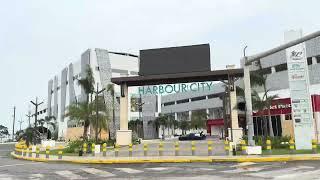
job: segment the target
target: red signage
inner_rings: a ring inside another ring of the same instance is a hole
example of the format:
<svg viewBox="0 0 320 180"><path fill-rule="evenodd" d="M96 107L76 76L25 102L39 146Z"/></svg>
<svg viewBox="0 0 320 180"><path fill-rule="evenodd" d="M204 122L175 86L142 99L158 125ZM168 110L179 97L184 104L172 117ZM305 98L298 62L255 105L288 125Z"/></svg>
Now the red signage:
<svg viewBox="0 0 320 180"><path fill-rule="evenodd" d="M270 107L270 111L271 115L290 114L291 114L291 99L289 98L284 98L282 99L277 99L272 102L272 106ZM313 95L311 96L312 102L313 112L320 112L320 95ZM253 112L253 116L255 116L268 115L268 111L266 108L266 110L258 112Z"/></svg>

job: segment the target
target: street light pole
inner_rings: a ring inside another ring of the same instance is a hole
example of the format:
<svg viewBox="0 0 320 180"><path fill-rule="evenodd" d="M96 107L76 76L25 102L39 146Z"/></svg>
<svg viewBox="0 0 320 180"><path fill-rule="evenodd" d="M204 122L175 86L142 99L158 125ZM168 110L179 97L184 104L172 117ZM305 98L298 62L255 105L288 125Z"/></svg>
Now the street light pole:
<svg viewBox="0 0 320 180"><path fill-rule="evenodd" d="M36 96L36 102L30 101L35 107L35 115L34 113L35 119L35 127L37 127L37 120L38 106L42 104L43 104L43 102L39 103L38 104L38 99Z"/></svg>
<svg viewBox="0 0 320 180"><path fill-rule="evenodd" d="M99 85L97 82L97 87L95 92L94 92L96 95L95 99L96 103L96 129L95 127L96 135L96 140L97 142L98 128L98 109L99 111L98 106L98 100L99 94L100 94L107 89L103 88L100 92L99 89Z"/></svg>
<svg viewBox="0 0 320 180"><path fill-rule="evenodd" d="M12 141L14 141L14 133L15 129L14 131L15 125L15 117L16 107L14 106L13 120L13 124L12 137Z"/></svg>
<svg viewBox="0 0 320 180"><path fill-rule="evenodd" d="M21 130L21 126L24 121L21 119L22 120L18 121L20 125L20 132Z"/></svg>
<svg viewBox="0 0 320 180"><path fill-rule="evenodd" d="M25 115L28 117L29 128L31 125L30 121L32 116L30 111L27 112L29 113Z"/></svg>

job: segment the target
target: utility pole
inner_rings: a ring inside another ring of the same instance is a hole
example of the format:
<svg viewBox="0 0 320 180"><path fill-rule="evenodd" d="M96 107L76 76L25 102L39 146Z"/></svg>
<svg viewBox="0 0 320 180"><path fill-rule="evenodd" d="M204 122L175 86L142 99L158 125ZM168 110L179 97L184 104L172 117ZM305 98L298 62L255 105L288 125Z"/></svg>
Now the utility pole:
<svg viewBox="0 0 320 180"><path fill-rule="evenodd" d="M28 114L25 115L29 118L28 119L29 127L31 127L31 125L30 121L32 116L30 111L29 109Z"/></svg>
<svg viewBox="0 0 320 180"><path fill-rule="evenodd" d="M20 132L21 130L21 125L24 121L21 119L22 120L18 121L20 125Z"/></svg>
<svg viewBox="0 0 320 180"><path fill-rule="evenodd" d="M95 129L96 133L96 140L97 142L98 132L98 109L99 111L98 106L98 100L99 94L106 90L104 87L103 89L99 91L99 85L97 82L97 87L95 92L93 92L97 95L95 96L96 106L96 125Z"/></svg>
<svg viewBox="0 0 320 180"><path fill-rule="evenodd" d="M15 117L16 107L14 106L13 120L13 124L12 137L12 141L14 141L14 135L15 121Z"/></svg>
<svg viewBox="0 0 320 180"><path fill-rule="evenodd" d="M35 115L34 113L35 119L35 127L37 127L37 120L38 106L42 104L43 104L43 102L39 103L38 104L38 99L36 96L36 102L30 101L35 107Z"/></svg>

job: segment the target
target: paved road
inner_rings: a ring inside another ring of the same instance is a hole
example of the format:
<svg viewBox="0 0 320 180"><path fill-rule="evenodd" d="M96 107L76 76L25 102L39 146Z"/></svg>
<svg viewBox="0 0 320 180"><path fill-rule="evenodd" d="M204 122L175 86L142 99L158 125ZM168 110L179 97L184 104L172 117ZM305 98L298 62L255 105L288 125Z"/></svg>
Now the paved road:
<svg viewBox="0 0 320 180"><path fill-rule="evenodd" d="M267 163L193 163L177 164L173 163L153 164L130 164L108 165L80 165L76 164L44 163L16 160L7 156L7 152L14 146L10 145L0 145L0 180L47 179L57 179L61 180L66 179L162 179L166 180L173 179L197 179L195 180L208 179L319 179L320 175L320 162L316 161L310 162Z"/></svg>

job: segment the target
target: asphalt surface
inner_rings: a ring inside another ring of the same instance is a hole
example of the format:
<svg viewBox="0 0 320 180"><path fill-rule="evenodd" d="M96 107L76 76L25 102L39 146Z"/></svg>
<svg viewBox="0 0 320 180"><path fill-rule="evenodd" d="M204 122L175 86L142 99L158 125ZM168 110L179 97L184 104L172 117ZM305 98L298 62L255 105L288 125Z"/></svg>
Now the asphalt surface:
<svg viewBox="0 0 320 180"><path fill-rule="evenodd" d="M126 179L160 179L164 180L175 179L197 179L195 180L208 179L301 179L320 179L320 162L316 161L303 162L261 163L180 163L144 164L121 164L99 165L68 164L56 163L43 163L19 160L13 159L8 156L10 151L13 149L13 145L4 144L0 144L0 180L47 179Z"/></svg>

